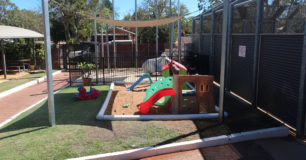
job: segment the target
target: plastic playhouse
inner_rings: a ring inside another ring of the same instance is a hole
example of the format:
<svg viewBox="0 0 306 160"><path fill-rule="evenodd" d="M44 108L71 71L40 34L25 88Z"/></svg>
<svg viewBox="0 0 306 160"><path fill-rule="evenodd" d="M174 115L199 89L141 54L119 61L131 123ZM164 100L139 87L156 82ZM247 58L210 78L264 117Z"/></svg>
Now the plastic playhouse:
<svg viewBox="0 0 306 160"><path fill-rule="evenodd" d="M199 107L204 108L207 113L214 112L215 110L214 104L213 89L213 76L193 75L194 76L187 75L187 71L186 67L176 61L172 60L170 63L162 67L162 75L164 76L154 83L146 91L146 97L144 98L144 102L140 103L138 110L143 114L148 114L150 108L154 105L161 106L165 105L167 101L171 100L171 114L186 114L199 113ZM163 97L164 97L164 102L157 102ZM174 77L170 77L170 70L172 71ZM194 84L193 87L190 83Z"/></svg>

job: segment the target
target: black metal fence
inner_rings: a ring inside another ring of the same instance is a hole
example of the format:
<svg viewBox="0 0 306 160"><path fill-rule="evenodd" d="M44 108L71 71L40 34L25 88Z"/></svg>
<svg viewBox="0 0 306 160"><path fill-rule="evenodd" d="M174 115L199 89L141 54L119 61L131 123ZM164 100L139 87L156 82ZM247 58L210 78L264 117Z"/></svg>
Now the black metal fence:
<svg viewBox="0 0 306 160"><path fill-rule="evenodd" d="M210 73L215 76L215 81L219 83L220 77L220 73L221 51L222 47L226 47L225 87L227 91L235 94L252 103L253 107L259 107L269 112L298 130L298 134L305 133L306 88L305 70L300 70L306 67L306 44L305 37L306 6L305 2L299 1L295 1L273 0L269 1L253 0L235 0L230 3L229 21L228 30L230 34L228 42L228 46L222 46L222 29L223 9L221 5L205 13L193 18L193 30L192 51L200 54L209 55Z"/></svg>
<svg viewBox="0 0 306 160"><path fill-rule="evenodd" d="M145 52L140 52L139 56L132 55L130 50L127 50L124 54L122 50L119 54L121 56L104 56L104 58L100 52L97 59L94 50L94 45L82 44L73 44L69 45L65 45L61 46L61 52L63 56L63 67L69 70L70 85L82 85L82 76L83 74L81 69L79 66L80 62L84 62L94 64L98 67L91 72L90 78L92 78L92 84L104 84L113 82L122 83L132 83L139 79L142 75L146 73L150 73L153 81L161 76L161 67L166 64L170 62L170 57L160 55L156 57ZM196 68L201 62L197 56L190 55L188 56L181 56L181 63L185 65L188 69L190 74L201 73L201 68ZM179 56L173 56L172 59L178 61L179 61ZM174 55L178 55L175 52Z"/></svg>

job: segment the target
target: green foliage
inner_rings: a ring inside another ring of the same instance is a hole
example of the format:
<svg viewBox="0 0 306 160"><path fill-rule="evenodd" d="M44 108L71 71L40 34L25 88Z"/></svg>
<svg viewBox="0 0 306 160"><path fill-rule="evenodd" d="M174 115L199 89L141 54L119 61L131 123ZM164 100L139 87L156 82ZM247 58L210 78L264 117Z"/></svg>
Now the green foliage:
<svg viewBox="0 0 306 160"><path fill-rule="evenodd" d="M203 12L204 12L214 7L223 3L223 0L198 0L198 6L199 10L203 10Z"/></svg>
<svg viewBox="0 0 306 160"><path fill-rule="evenodd" d="M42 33L43 31L43 26L42 15L39 11L23 10L19 10L14 3L10 2L10 0L0 0L0 24L6 25L19 27L28 29L36 31Z"/></svg>
<svg viewBox="0 0 306 160"><path fill-rule="evenodd" d="M111 8L111 4L109 0L55 0L50 2L50 17L52 24L52 30L51 35L52 39L56 42L64 40L69 43L77 43L83 40L87 40L93 33L93 20L91 20L85 15L90 15L95 16L106 18L110 18L112 14ZM100 26L99 24L97 30L100 30Z"/></svg>
<svg viewBox="0 0 306 160"><path fill-rule="evenodd" d="M94 64L92 64L84 62L80 62L78 65L79 69L80 68L82 72L82 77L85 78L89 78L92 72L96 67Z"/></svg>
<svg viewBox="0 0 306 160"><path fill-rule="evenodd" d="M43 61L45 60L45 52L44 45L40 45L39 48L36 48L36 59L37 59L42 62Z"/></svg>

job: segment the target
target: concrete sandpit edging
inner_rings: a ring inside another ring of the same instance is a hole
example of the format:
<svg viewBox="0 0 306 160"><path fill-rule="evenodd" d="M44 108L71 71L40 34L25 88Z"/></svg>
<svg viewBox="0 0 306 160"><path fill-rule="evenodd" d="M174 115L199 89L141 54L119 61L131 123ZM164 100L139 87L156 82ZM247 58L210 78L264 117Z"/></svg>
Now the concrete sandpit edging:
<svg viewBox="0 0 306 160"><path fill-rule="evenodd" d="M101 120L182 120L201 119L215 119L219 117L219 113L207 113L193 114L189 114L167 115L105 115L105 112L107 108L113 91L115 86L115 82L111 83L109 90L102 106L100 110L96 116L96 119ZM216 105L216 110L220 110L219 109ZM226 111L224 115L227 116L227 115Z"/></svg>

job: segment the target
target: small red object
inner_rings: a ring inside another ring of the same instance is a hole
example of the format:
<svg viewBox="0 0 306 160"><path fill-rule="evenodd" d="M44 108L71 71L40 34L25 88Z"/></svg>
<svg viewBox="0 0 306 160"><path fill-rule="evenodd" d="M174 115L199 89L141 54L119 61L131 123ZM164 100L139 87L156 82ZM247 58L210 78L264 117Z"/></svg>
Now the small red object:
<svg viewBox="0 0 306 160"><path fill-rule="evenodd" d="M87 100L95 98L99 96L100 94L100 92L94 88L91 88L91 91L87 93L85 87L84 89L83 87L79 89L79 94L77 94L77 98L81 100Z"/></svg>
<svg viewBox="0 0 306 160"><path fill-rule="evenodd" d="M152 96L147 100L146 101L141 103L138 108L141 114L148 114L150 107L152 107L155 103L156 102L161 98L165 96L173 96L174 94L174 89L172 88L166 88L162 89L158 91Z"/></svg>
<svg viewBox="0 0 306 160"><path fill-rule="evenodd" d="M163 66L162 67L162 71L163 71L170 68L172 65L173 64L177 66L179 68L183 70L187 71L187 68L183 65L173 60L171 60L171 62Z"/></svg>

